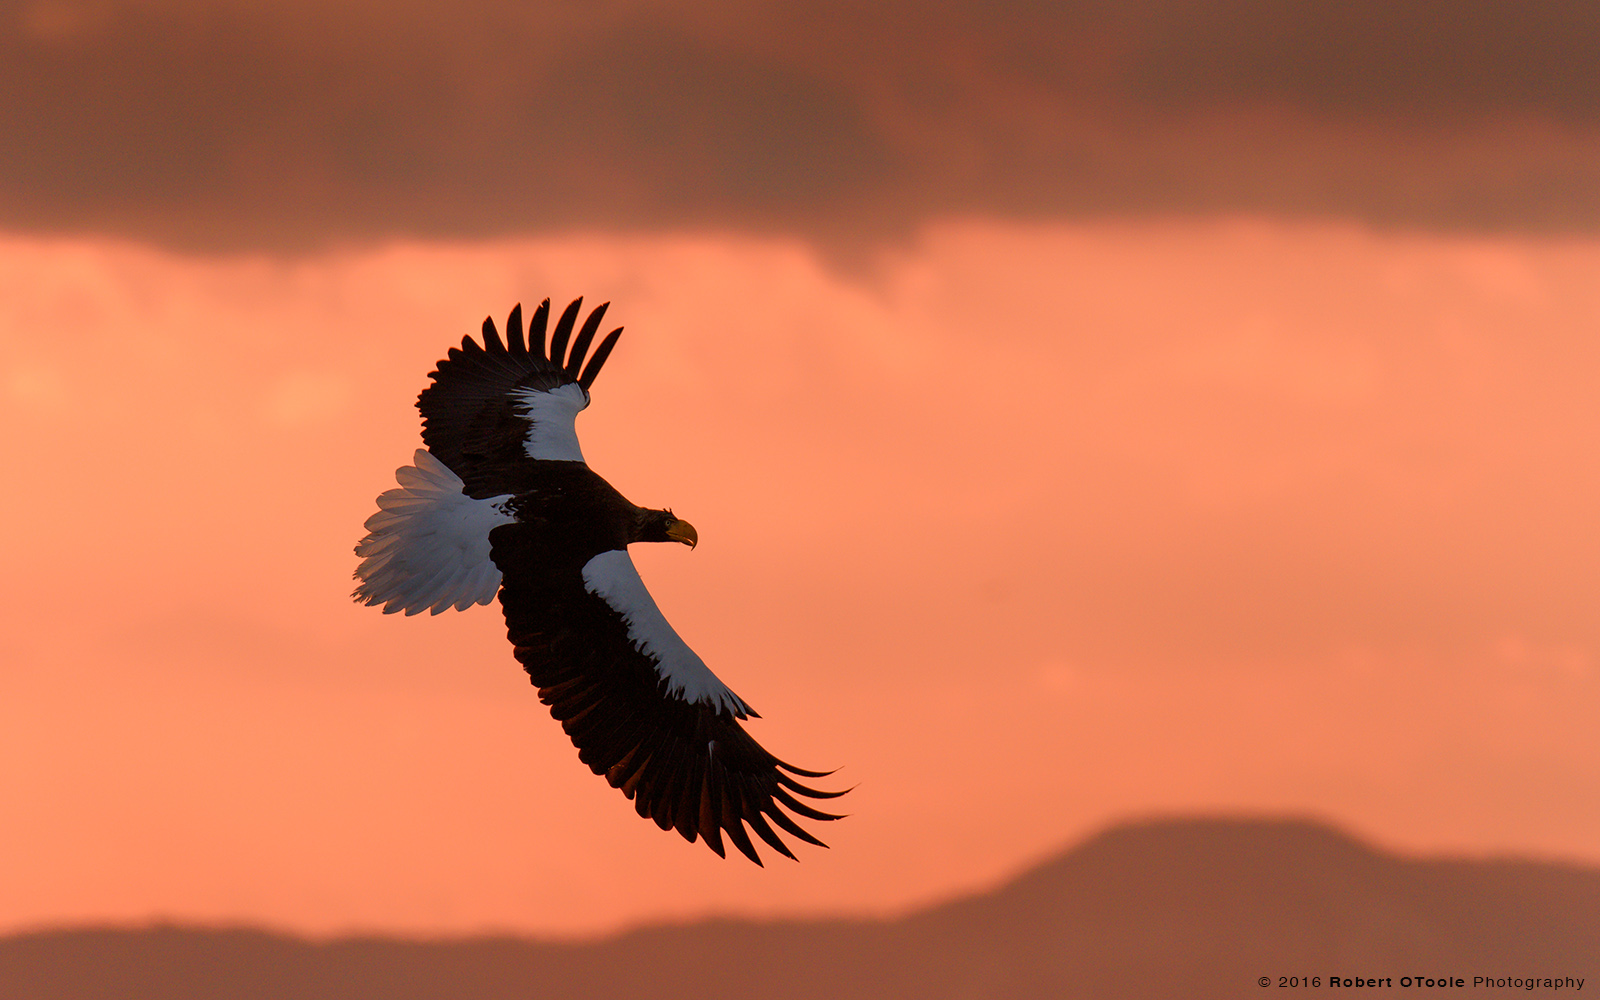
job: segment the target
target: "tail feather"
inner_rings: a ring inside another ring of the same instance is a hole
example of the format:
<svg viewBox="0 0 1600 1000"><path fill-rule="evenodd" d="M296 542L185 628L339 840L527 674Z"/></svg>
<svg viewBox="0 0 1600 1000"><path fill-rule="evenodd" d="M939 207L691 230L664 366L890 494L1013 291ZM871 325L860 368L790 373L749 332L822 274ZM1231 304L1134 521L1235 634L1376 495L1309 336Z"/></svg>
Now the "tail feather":
<svg viewBox="0 0 1600 1000"><path fill-rule="evenodd" d="M478 500L465 495L461 478L427 451L418 449L413 464L395 471L400 488L386 491L376 499L380 509L364 522L369 534L356 544L355 553L362 560L353 575L359 582L351 597L368 606L382 605L383 613L438 614L451 607L459 610L493 601L502 577L490 558L489 532L496 526L515 520L502 509L507 496Z"/></svg>

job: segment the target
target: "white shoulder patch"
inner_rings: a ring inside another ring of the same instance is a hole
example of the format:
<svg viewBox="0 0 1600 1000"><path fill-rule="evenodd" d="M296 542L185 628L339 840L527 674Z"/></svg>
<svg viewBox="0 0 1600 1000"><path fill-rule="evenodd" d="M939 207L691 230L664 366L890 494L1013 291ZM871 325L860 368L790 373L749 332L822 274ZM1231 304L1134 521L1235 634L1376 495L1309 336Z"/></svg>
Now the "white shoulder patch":
<svg viewBox="0 0 1600 1000"><path fill-rule="evenodd" d="M629 637L639 651L655 661L657 673L668 681L668 693L690 702L703 702L718 710L726 708L739 718L746 718L750 708L715 675L669 624L649 593L626 550L610 550L594 557L583 567L582 574L586 589L601 598L622 616L627 625Z"/></svg>
<svg viewBox="0 0 1600 1000"><path fill-rule="evenodd" d="M531 459L584 462L575 430L575 420L578 413L589 405L588 395L580 385L573 383L551 390L524 389L513 393L514 398L523 404L531 424L525 444L525 452Z"/></svg>
<svg viewBox="0 0 1600 1000"><path fill-rule="evenodd" d="M364 523L370 533L357 544L355 551L362 560L354 575L361 581L352 596L364 605L382 605L385 613L405 612L409 616L428 609L435 615L452 606L458 610L493 601L501 582L501 574L490 558L489 530L516 520L502 508L509 495L479 501L462 493L463 481L425 449L416 450L413 465L397 469L396 478L401 488L384 492L376 499L380 510Z"/></svg>

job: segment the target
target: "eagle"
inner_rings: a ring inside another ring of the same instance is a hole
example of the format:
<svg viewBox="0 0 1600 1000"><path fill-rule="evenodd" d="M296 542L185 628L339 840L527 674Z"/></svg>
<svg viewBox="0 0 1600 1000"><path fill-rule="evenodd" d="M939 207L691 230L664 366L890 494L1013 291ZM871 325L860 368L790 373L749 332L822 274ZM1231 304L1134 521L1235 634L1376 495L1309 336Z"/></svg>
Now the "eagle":
<svg viewBox="0 0 1600 1000"><path fill-rule="evenodd" d="M763 864L745 826L780 855L796 858L777 830L809 844L827 846L795 821L841 819L801 800L835 799L845 791L824 791L800 782L832 773L796 768L763 749L741 724L759 714L717 677L669 624L646 588L627 550L636 542L698 543L697 529L668 509L648 509L631 503L586 464L575 430L575 418L589 404L591 387L623 331L614 328L591 351L609 303L594 307L574 336L582 298L565 307L546 340L550 300L536 308L524 337L521 305L510 310L503 341L491 317L483 320L481 345L468 335L439 362L418 399L424 447L395 475L399 487L382 493L357 547L355 602L409 615L490 603L498 593L514 655L588 767L633 801L637 814L725 857L724 836L749 860Z"/></svg>

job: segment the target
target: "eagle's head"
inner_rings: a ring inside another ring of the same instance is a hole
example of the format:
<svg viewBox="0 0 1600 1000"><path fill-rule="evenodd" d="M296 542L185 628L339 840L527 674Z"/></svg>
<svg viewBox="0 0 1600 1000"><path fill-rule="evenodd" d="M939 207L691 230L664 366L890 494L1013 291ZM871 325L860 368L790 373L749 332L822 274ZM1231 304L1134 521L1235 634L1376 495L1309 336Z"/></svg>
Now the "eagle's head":
<svg viewBox="0 0 1600 1000"><path fill-rule="evenodd" d="M680 542L694 548L698 541L698 535L694 527L686 521L679 519L669 510L640 509L640 525L636 540L646 542Z"/></svg>

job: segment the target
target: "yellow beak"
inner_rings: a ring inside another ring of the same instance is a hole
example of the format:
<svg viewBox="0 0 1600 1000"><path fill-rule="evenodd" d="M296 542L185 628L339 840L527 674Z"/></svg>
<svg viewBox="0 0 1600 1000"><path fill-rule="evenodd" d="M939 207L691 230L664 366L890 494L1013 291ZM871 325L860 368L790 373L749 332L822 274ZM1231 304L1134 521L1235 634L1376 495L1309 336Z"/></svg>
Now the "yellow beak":
<svg viewBox="0 0 1600 1000"><path fill-rule="evenodd" d="M692 549L698 544L698 535L695 528L685 520L676 520L666 528L666 535L671 539L689 545Z"/></svg>

